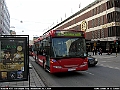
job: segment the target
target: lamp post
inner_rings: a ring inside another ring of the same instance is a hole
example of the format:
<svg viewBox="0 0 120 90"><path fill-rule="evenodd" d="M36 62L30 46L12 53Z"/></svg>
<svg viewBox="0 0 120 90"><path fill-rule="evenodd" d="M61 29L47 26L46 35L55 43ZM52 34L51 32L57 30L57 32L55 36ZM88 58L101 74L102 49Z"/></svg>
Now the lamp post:
<svg viewBox="0 0 120 90"><path fill-rule="evenodd" d="M116 39L116 56L117 58L117 53L118 41Z"/></svg>

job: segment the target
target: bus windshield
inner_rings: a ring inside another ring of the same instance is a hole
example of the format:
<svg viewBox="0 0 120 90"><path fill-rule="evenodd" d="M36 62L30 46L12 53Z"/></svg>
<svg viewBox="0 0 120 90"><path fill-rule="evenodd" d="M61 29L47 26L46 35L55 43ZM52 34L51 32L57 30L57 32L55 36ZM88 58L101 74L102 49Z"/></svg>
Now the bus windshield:
<svg viewBox="0 0 120 90"><path fill-rule="evenodd" d="M53 57L57 57L55 58L59 57L57 58L62 57L86 57L87 56L86 53L86 48L85 39L83 38L52 38L52 43Z"/></svg>

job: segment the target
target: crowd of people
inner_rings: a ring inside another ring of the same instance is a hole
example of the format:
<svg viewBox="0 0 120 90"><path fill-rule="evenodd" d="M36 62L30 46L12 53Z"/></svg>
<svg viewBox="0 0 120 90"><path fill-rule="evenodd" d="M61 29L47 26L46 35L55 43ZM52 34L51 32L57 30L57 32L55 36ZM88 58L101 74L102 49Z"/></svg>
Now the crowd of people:
<svg viewBox="0 0 120 90"><path fill-rule="evenodd" d="M102 55L103 51L102 52L102 48L98 48L98 49L95 47L94 46L92 50L93 54L94 55L98 55L96 54ZM112 49L111 49L107 51L107 55L113 54L112 53Z"/></svg>

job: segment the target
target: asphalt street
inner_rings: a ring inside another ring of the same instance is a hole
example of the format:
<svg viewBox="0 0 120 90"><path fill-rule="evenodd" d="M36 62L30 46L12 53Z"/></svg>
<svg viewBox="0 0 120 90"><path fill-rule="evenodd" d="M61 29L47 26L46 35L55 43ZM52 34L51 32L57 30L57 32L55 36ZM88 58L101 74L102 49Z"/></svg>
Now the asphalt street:
<svg viewBox="0 0 120 90"><path fill-rule="evenodd" d="M90 86L95 87L102 87L100 86L105 87L116 87L120 86L120 77L119 79L120 73L120 64L119 66L120 60L120 52L116 58L116 53L114 53L111 55L106 55L106 53L103 53L103 55L95 55L92 57L96 57L98 60L98 64L94 67L88 67L90 68L86 71L69 72L65 73L51 74L47 72L44 71L44 69L33 61L31 62L38 74L44 82L47 87L92 87ZM93 53L91 52L90 52L91 54Z"/></svg>

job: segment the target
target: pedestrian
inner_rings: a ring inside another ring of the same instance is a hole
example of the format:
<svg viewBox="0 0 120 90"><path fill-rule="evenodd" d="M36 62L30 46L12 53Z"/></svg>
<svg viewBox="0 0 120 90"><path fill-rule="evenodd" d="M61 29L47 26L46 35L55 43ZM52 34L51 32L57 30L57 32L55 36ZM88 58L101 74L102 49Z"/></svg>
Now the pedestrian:
<svg viewBox="0 0 120 90"><path fill-rule="evenodd" d="M99 48L99 55L102 55L102 48Z"/></svg>
<svg viewBox="0 0 120 90"><path fill-rule="evenodd" d="M94 51L95 51L95 55L97 55L97 48L95 48Z"/></svg>
<svg viewBox="0 0 120 90"><path fill-rule="evenodd" d="M88 56L88 48L86 48L86 53Z"/></svg>
<svg viewBox="0 0 120 90"><path fill-rule="evenodd" d="M110 51L110 54L112 54L112 48Z"/></svg>
<svg viewBox="0 0 120 90"><path fill-rule="evenodd" d="M95 51L94 48L92 50L94 56Z"/></svg>

